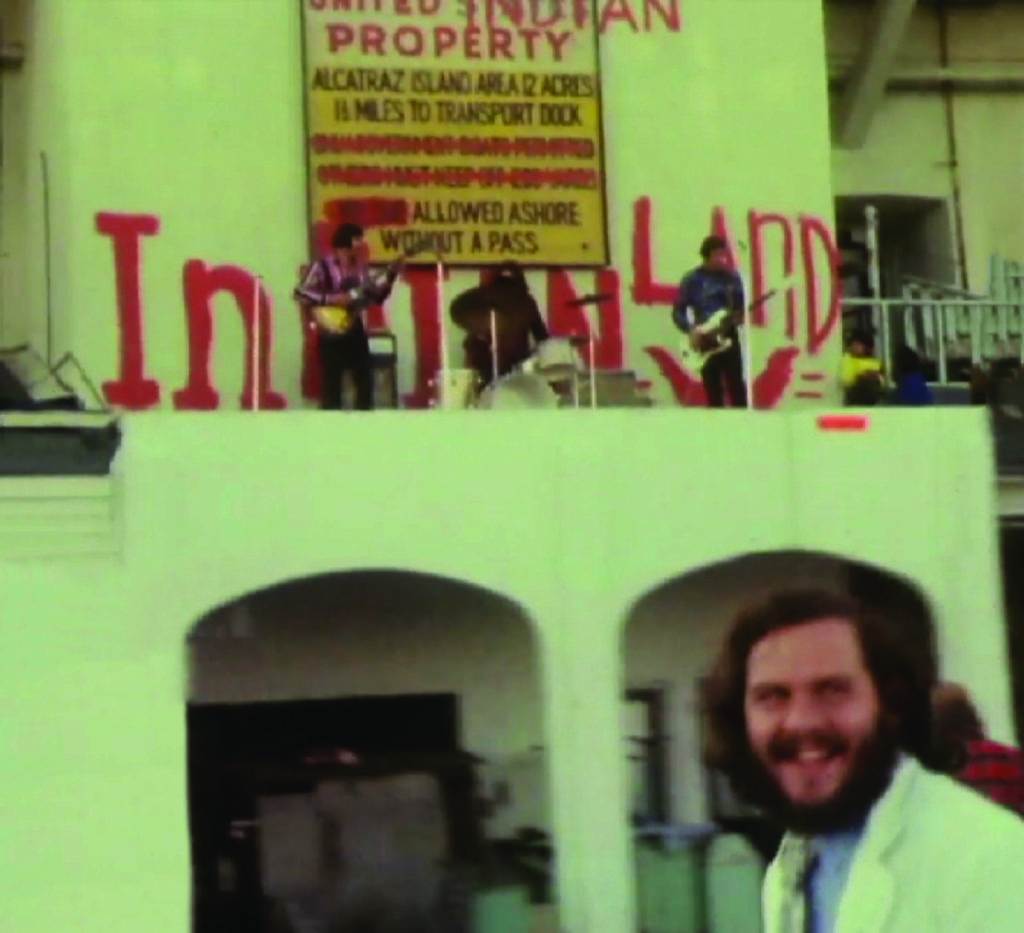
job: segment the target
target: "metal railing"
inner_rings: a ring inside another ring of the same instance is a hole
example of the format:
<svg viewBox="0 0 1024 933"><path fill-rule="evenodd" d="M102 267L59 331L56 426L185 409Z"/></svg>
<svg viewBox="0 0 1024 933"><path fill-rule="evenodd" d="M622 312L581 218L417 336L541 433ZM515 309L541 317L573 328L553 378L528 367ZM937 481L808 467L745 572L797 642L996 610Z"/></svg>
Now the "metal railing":
<svg viewBox="0 0 1024 933"><path fill-rule="evenodd" d="M850 299L842 302L845 311L869 310L873 327L878 337L878 354L888 372L892 372L896 346L906 344L925 360L935 363L938 383L949 382L949 359L967 359L975 366L990 361L1012 358L1024 363L1024 301L989 298L954 298L903 297L887 299Z"/></svg>
<svg viewBox="0 0 1024 933"><path fill-rule="evenodd" d="M994 254L990 260L990 292L993 296L1007 300L1014 300L1024 302L1024 262L1009 260Z"/></svg>
<svg viewBox="0 0 1024 933"><path fill-rule="evenodd" d="M950 285L914 275L904 274L901 278L903 285L903 293L905 297L916 297L907 293L911 290L922 295L938 299L942 298L955 299L982 300L989 297L983 294L972 292Z"/></svg>
<svg viewBox="0 0 1024 933"><path fill-rule="evenodd" d="M15 377L24 377L24 388L30 395L50 381L70 397L81 398L80 388L70 383L65 377L67 367L72 368L83 386L87 389L97 407L87 411L109 413L111 409L75 355L70 352L66 352L50 365L43 355L27 342L16 346L0 347L0 361L7 361Z"/></svg>
<svg viewBox="0 0 1024 933"><path fill-rule="evenodd" d="M948 354L970 359L973 365L979 365L985 361L1019 356L1024 326L1024 303L1015 297L993 296L977 296L969 298L931 295L908 287L903 298L933 303L935 310L932 314L921 313L911 314L913 329L914 348L919 351L942 345ZM941 335L936 329L941 325ZM936 353L928 353L934 359Z"/></svg>
<svg viewBox="0 0 1024 933"><path fill-rule="evenodd" d="M844 314L860 317L860 324L870 323L878 339L878 354L888 372L892 374L896 346L906 345L916 352L926 364L934 364L938 383L949 383L951 359L969 361L971 369L984 363L1015 359L1024 365L1024 263L992 254L990 258L990 278L988 295L978 295L954 285L933 282L919 277L905 276L901 284L902 298L869 297L842 301ZM879 213L875 205L868 204L864 210L870 296L881 296ZM961 374L960 382L967 382L970 372Z"/></svg>

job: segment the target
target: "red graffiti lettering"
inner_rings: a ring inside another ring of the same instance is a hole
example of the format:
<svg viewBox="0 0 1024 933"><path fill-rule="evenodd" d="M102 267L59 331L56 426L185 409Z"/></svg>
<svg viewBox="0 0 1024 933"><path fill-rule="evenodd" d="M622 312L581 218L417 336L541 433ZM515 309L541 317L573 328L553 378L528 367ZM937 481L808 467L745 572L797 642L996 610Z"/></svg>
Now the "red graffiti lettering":
<svg viewBox="0 0 1024 933"><path fill-rule="evenodd" d="M772 224L780 226L783 232L783 253L784 273L788 279L795 275L796 255L795 238L791 221L788 217L777 213L761 213L753 209L748 214L752 259L752 302L768 291L763 231L765 227ZM797 330L797 310L795 285L790 284L786 289L786 335L790 340L795 339ZM753 324L763 327L767 325L769 301L756 307L752 313Z"/></svg>
<svg viewBox="0 0 1024 933"><path fill-rule="evenodd" d="M578 31L585 29L591 20L591 4L586 0L571 0L564 6L559 3L550 4L547 0L463 0L461 8L467 26L473 28L482 27L493 33L503 23L514 25L521 31L527 31L527 24L539 30L565 23ZM679 32L683 25L681 6L682 0L642 0L643 13L642 26L630 0L603 0L597 17L599 31L603 33L612 25L626 23L632 32L654 32L660 27L671 32Z"/></svg>
<svg viewBox="0 0 1024 933"><path fill-rule="evenodd" d="M633 279L632 294L634 302L641 305L672 305L676 299L679 287L655 282L653 278L652 213L651 198L642 196L634 204L633 259Z"/></svg>
<svg viewBox="0 0 1024 933"><path fill-rule="evenodd" d="M257 365L259 388L258 404L261 409L284 409L287 403L285 397L270 387L271 329L270 298L261 286L256 297L256 280L248 271L236 266L210 267L200 260L191 260L185 263L183 274L189 344L188 384L173 395L175 407L181 409L212 410L219 406L219 394L211 382L210 368L214 331L212 297L219 292L226 292L234 297L242 317L245 330L245 375L241 403L243 408L254 408L254 341L258 332L259 354Z"/></svg>
<svg viewBox="0 0 1024 933"><path fill-rule="evenodd" d="M771 354L765 367L753 380L752 407L756 409L770 409L778 407L793 379L795 362L800 352L797 348L788 347L776 350ZM687 407L701 407L707 405L707 397L701 380L683 367L668 348L648 345L644 350L658 366L661 373L671 387L677 403Z"/></svg>
<svg viewBox="0 0 1024 933"><path fill-rule="evenodd" d="M531 21L534 26L543 29L560 24L564 19L568 19L570 14L562 8L562 2L552 3L548 0L529 0L530 16ZM543 10L546 6L550 10L550 15L544 19Z"/></svg>
<svg viewBox="0 0 1024 933"><path fill-rule="evenodd" d="M644 0L644 28L646 32L654 31L656 17L660 19L667 31L680 32L682 24L679 5L679 0L668 0L664 6L655 0Z"/></svg>
<svg viewBox="0 0 1024 933"><path fill-rule="evenodd" d="M773 409L781 402L794 377L794 364L800 351L792 346L775 350L770 355L764 370L754 378L752 396L753 407L757 409Z"/></svg>
<svg viewBox="0 0 1024 933"><path fill-rule="evenodd" d="M485 21L490 28L497 25L500 17L504 16L507 20L517 26L522 26L524 22L524 12L522 0L484 0L485 14Z"/></svg>
<svg viewBox="0 0 1024 933"><path fill-rule="evenodd" d="M842 316L838 280L839 253L829 226L817 216L803 215L796 220L783 214L750 210L748 216L752 269L752 300L767 290L774 265L767 260L767 228L780 228L782 267L787 280L786 333L790 346L780 348L773 336L757 359L767 358L763 371L752 375L751 396L755 408L776 407L793 384L795 365L803 349L794 347L800 320L795 286L797 222L806 290L806 353L819 355L838 328ZM287 400L271 386L271 299L246 270L230 265L211 267L195 258L185 264L183 272L189 360L186 384L172 396L176 408L208 410L218 407L221 399L211 377L214 296L225 291L234 298L244 324L245 370L242 391L242 407L284 408ZM160 401L160 384L145 377L140 237L157 235L161 224L152 215L96 214L96 229L113 240L121 342L120 378L102 385L110 403L136 409L152 407ZM546 281L549 326L554 336L595 336L594 366L613 370L628 366L620 274L612 268L593 273L594 291L611 296L590 314L572 303L578 298L573 279L563 270L549 270ZM404 272L411 294L415 357L415 385L402 399L409 408L426 408L436 396L432 383L441 365L440 307L435 268L423 267ZM634 203L632 298L639 305L672 305L679 289L655 280L652 200L643 196ZM351 220L366 226L403 225L409 206L395 198L335 200L311 232L319 253L330 249L329 238L338 221ZM644 347L682 405L704 404L702 382L664 347ZM320 397L317 333L306 329L302 341L302 392L307 399ZM730 262L737 266L737 254L726 211L721 206L712 209L710 229L725 240ZM382 306L367 312L369 331L389 329L389 317ZM758 309L751 316L748 340L768 326L769 315ZM819 274L822 247L828 259L831 294L825 307L822 294L824 270ZM800 384L795 398L823 397L819 387ZM823 382L829 375L820 371L800 376L808 382ZM488 280L494 269L481 269L481 281ZM589 363L589 347L577 351Z"/></svg>
<svg viewBox="0 0 1024 933"><path fill-rule="evenodd" d="M822 219L802 214L799 219L807 299L807 350L812 355L818 354L841 321L841 290L839 272L840 254L829 226ZM823 320L821 314L819 285L814 254L814 238L826 249L829 266L830 296L828 310Z"/></svg>
<svg viewBox="0 0 1024 933"><path fill-rule="evenodd" d="M678 286L654 282L654 270L652 220L653 208L649 197L640 197L634 204L633 261L634 279L632 293L635 303L643 305L673 305L678 295ZM737 268L736 252L727 217L723 208L715 207L712 212L711 223L711 232L725 241L728 260L732 268Z"/></svg>
<svg viewBox="0 0 1024 933"><path fill-rule="evenodd" d="M118 379L102 383L102 389L106 400L111 404L135 411L155 406L160 401L160 386L156 381L145 376L145 357L143 335L143 301L141 287L141 237L158 235L161 223L156 216L109 213L97 213L96 228L101 234L111 237L113 245L120 335L120 374Z"/></svg>
<svg viewBox="0 0 1024 933"><path fill-rule="evenodd" d="M602 10L599 21L599 30L603 34L613 22L628 22L631 31L635 33L640 31L637 20L631 8L628 0L608 0Z"/></svg>
<svg viewBox="0 0 1024 933"><path fill-rule="evenodd" d="M303 397L310 400L320 400L322 396L322 372L319 359L319 332L315 326L307 326L303 321L302 326L302 356L301 389Z"/></svg>
<svg viewBox="0 0 1024 933"><path fill-rule="evenodd" d="M667 347L649 346L644 348L646 352L658 366L661 373L668 382L679 405L690 407L701 407L707 405L707 397L701 381L680 365Z"/></svg>

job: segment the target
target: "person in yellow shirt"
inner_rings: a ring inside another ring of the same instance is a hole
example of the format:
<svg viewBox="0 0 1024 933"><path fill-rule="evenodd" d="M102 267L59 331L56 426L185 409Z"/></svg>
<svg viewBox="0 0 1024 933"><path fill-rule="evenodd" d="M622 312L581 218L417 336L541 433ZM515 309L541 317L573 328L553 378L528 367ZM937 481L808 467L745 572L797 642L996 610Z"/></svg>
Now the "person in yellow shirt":
<svg viewBox="0 0 1024 933"><path fill-rule="evenodd" d="M841 361L841 381L844 391L846 405L867 406L876 405L881 398L885 383L884 369L880 360L874 356L874 339L869 330L856 330L851 335Z"/></svg>

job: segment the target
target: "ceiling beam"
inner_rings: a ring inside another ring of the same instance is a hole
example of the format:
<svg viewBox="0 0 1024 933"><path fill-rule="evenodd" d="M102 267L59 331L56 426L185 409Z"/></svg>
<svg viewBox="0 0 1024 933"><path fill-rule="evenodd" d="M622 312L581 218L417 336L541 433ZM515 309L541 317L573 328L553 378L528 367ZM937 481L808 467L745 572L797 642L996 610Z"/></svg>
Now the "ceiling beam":
<svg viewBox="0 0 1024 933"><path fill-rule="evenodd" d="M864 144L875 112L885 92L886 84L915 4L916 0L876 0L861 51L838 107L835 129L836 143L845 148L859 148Z"/></svg>
<svg viewBox="0 0 1024 933"><path fill-rule="evenodd" d="M894 70L887 79L886 93L907 92L939 92L947 89L959 93L990 93L994 94L1009 93L1019 94L1024 92L1024 69L982 69L967 67L943 68L937 66L932 68L911 68ZM848 86L844 75L837 74L829 77L829 88L838 94Z"/></svg>

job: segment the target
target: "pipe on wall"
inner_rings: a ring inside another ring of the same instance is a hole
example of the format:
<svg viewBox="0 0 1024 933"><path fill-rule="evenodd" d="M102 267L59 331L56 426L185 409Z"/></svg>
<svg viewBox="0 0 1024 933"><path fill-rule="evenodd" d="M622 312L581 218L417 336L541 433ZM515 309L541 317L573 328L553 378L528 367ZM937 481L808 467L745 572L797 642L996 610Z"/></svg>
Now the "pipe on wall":
<svg viewBox="0 0 1024 933"><path fill-rule="evenodd" d="M949 82L943 82L941 92L943 96L945 109L948 159L952 198L954 232L959 270L960 286L966 290L971 290L968 274L962 203L962 189L955 115L954 91ZM940 4L937 8L940 67L948 70L950 63L949 28L948 13L945 4Z"/></svg>
<svg viewBox="0 0 1024 933"><path fill-rule="evenodd" d="M887 92L941 92L947 88L956 93L1024 93L1024 72L980 74L940 68L901 72L893 75L889 80L886 87ZM837 91L844 87L847 79L840 74L830 78L830 88Z"/></svg>

